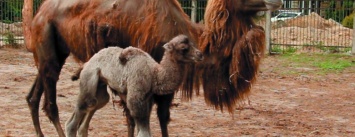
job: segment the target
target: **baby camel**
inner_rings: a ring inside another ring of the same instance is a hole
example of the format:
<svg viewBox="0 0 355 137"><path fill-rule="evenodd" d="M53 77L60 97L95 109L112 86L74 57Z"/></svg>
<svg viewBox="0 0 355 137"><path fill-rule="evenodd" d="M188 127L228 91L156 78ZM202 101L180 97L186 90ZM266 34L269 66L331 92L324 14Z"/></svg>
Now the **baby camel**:
<svg viewBox="0 0 355 137"><path fill-rule="evenodd" d="M78 130L78 136L87 136L90 121L96 110L102 108L109 100L109 95L107 91L107 85L111 89L114 94L119 95L125 108L128 123L133 122L137 125L137 137L142 137L151 136L150 128L149 124L151 111L153 103L152 95L155 94L161 95L166 94L170 94L177 90L181 83L186 64L201 61L203 57L202 53L191 43L187 36L183 35L178 35L169 42L164 45L165 51L162 61L158 64L150 55L138 48L130 47L123 49L116 47L111 47L101 50L88 61L80 73L80 92L76 106L73 114L66 124L66 133L67 137L71 137L76 136ZM131 134L133 137L134 131L129 131Z"/></svg>

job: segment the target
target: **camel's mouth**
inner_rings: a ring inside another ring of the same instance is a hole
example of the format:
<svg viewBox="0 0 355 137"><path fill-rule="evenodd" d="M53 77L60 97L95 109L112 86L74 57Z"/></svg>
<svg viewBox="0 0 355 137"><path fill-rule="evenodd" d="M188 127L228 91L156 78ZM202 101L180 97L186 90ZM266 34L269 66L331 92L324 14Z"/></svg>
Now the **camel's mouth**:
<svg viewBox="0 0 355 137"><path fill-rule="evenodd" d="M195 62L199 62L203 60L204 59L204 55L203 55L200 51L196 52L195 58L194 56L193 58Z"/></svg>
<svg viewBox="0 0 355 137"><path fill-rule="evenodd" d="M266 7L268 10L275 10L280 8L283 4L284 3L280 0L264 0Z"/></svg>
<svg viewBox="0 0 355 137"><path fill-rule="evenodd" d="M203 56L201 57L193 57L193 59L192 59L195 63L203 61L204 57Z"/></svg>

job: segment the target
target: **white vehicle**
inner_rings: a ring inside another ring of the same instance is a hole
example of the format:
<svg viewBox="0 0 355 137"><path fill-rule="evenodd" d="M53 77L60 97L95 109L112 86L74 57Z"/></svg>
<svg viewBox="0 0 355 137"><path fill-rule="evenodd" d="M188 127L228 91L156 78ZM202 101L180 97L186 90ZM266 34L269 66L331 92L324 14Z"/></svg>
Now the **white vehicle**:
<svg viewBox="0 0 355 137"><path fill-rule="evenodd" d="M286 20L287 19L295 18L299 16L302 16L303 15L302 12L282 12L277 15L271 18L271 22L282 21Z"/></svg>

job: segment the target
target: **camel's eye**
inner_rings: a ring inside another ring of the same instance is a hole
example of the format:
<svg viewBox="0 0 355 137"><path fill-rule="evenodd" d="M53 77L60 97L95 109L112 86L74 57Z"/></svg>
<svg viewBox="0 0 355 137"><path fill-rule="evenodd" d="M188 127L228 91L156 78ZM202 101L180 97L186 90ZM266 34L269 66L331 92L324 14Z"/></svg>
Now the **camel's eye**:
<svg viewBox="0 0 355 137"><path fill-rule="evenodd" d="M181 50L183 54L184 54L188 53L189 49L188 47L183 47L185 48L181 48L183 49Z"/></svg>
<svg viewBox="0 0 355 137"><path fill-rule="evenodd" d="M189 42L188 38L186 38L182 41L180 42L183 44L189 44Z"/></svg>

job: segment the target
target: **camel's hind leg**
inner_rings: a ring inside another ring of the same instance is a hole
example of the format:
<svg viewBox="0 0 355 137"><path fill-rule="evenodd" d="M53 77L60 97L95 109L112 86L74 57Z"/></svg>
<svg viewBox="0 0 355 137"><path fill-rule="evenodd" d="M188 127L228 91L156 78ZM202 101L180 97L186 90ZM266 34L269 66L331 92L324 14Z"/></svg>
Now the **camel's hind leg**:
<svg viewBox="0 0 355 137"><path fill-rule="evenodd" d="M43 91L43 89L42 80L37 76L35 81L28 95L27 94L26 100L30 109L33 123L34 126L38 137L42 137L44 136L41 130L39 120L39 114L38 114L40 99L42 95Z"/></svg>
<svg viewBox="0 0 355 137"><path fill-rule="evenodd" d="M60 137L64 137L65 136L60 124L58 109L56 101L56 86L62 66L64 65L65 61L69 54L69 50L65 46L61 45L61 41L56 38L59 38L55 36L55 29L51 24L47 23L48 24L42 24L41 30L41 34L36 34L37 37L32 39L38 41L32 41L32 44L37 44L36 49L34 52L34 56L38 64L38 75L34 86L27 97L27 101L30 109L34 125L38 136L43 136L40 130L40 126L38 118L38 105L40 101L40 98L44 90L45 96L45 100L43 108L47 115L50 120L54 125Z"/></svg>
<svg viewBox="0 0 355 137"><path fill-rule="evenodd" d="M80 123L84 118L85 116L88 112L84 110L81 110L77 108L75 108L75 110L70 119L67 121L66 126L66 136L69 137L76 137L76 133Z"/></svg>
<svg viewBox="0 0 355 137"><path fill-rule="evenodd" d="M105 106L109 101L109 95L107 91L107 85L100 81L98 85L96 95L97 103L94 109L88 112L85 116L83 120L79 126L78 135L81 137L87 137L88 135L88 130L90 122L95 112Z"/></svg>
<svg viewBox="0 0 355 137"><path fill-rule="evenodd" d="M81 92L78 99L78 102L74 111L74 112L71 117L66 123L66 136L69 137L76 137L78 129L80 126L80 125L89 114L93 111L95 111L95 107L97 103L97 99L93 96L86 94L89 92L82 93L84 92Z"/></svg>
<svg viewBox="0 0 355 137"><path fill-rule="evenodd" d="M67 121L66 126L66 133L67 137L75 137L77 133L77 132L79 128L79 133L78 131L79 136L87 136L88 134L88 129L90 121L95 112L109 102L109 95L107 91L107 86L103 82L99 82L99 72L92 72L92 74L84 75L90 77L85 77L81 78L80 85L80 93L78 98L78 102L76 106L75 110L71 118Z"/></svg>

